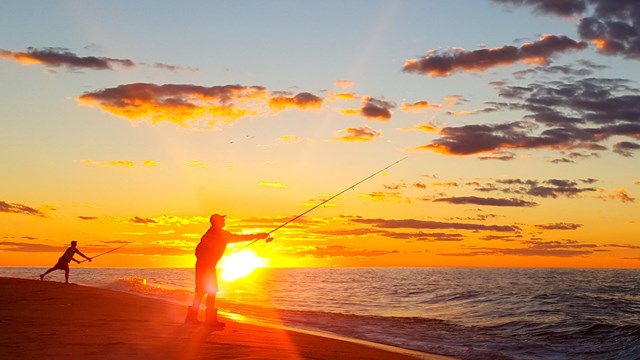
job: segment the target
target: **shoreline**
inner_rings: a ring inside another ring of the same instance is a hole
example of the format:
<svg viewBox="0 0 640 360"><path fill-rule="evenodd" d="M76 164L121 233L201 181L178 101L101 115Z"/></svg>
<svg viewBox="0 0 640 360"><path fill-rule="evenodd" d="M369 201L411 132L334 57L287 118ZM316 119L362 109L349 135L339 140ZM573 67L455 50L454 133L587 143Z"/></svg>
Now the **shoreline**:
<svg viewBox="0 0 640 360"><path fill-rule="evenodd" d="M173 359L197 359L204 358L227 359L380 359L401 360L405 359L450 360L455 358L421 352L329 334L263 323L252 319L227 314L225 331L211 331L205 325L184 325L186 307L160 300L117 291L50 281L0 277L0 300L4 305L0 310L0 328L5 335L0 341L0 352L13 359L45 358L50 359L97 359L120 358Z"/></svg>

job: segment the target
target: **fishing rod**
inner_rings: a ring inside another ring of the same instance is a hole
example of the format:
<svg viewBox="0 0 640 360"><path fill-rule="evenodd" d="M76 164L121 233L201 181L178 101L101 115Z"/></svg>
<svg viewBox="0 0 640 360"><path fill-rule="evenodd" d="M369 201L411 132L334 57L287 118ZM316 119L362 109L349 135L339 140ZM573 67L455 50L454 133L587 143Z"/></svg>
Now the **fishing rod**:
<svg viewBox="0 0 640 360"><path fill-rule="evenodd" d="M114 248L102 253L97 255L90 258L91 260L103 255L107 254L114 251L124 247L125 246L129 244L130 243L125 243L125 244L118 247ZM79 262L78 263L78 264L84 262L88 261L90 259L86 259Z"/></svg>
<svg viewBox="0 0 640 360"><path fill-rule="evenodd" d="M334 195L311 208L287 221L279 226L268 232L269 236L276 231L284 227L290 223L298 219L319 207L327 203L333 199L354 188L364 182L374 177L380 173L388 169L404 160L409 157L405 157L400 159L380 170L352 185L346 188L340 192ZM240 251L245 249L260 239L255 239L240 249Z"/></svg>

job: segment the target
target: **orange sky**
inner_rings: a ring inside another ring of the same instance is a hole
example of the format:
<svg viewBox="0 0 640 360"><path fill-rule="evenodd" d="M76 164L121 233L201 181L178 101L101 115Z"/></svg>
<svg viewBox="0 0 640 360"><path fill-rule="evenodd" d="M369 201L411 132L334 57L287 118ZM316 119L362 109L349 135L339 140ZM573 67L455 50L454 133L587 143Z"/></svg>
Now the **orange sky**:
<svg viewBox="0 0 640 360"><path fill-rule="evenodd" d="M115 4L47 3L36 15L25 3L7 5L12 18L0 24L0 75L3 80L0 131L0 266L51 266L73 239L91 257L123 244L128 246L80 266L115 267L192 267L194 250L213 212L227 214L228 229L234 232L267 232L397 160L406 159L276 232L272 244L256 243L250 248L272 267L360 266L459 266L640 267L640 173L636 162L640 143L640 64L631 39L609 39L607 33L579 32L581 17L601 15L592 8L562 14L559 9L531 9L514 0L508 10L489 1L473 2L462 15L454 2L377 2L364 9L354 4L281 2L265 8L247 3L184 4L180 12L171 4ZM622 13L613 20L633 25L635 20Z"/></svg>

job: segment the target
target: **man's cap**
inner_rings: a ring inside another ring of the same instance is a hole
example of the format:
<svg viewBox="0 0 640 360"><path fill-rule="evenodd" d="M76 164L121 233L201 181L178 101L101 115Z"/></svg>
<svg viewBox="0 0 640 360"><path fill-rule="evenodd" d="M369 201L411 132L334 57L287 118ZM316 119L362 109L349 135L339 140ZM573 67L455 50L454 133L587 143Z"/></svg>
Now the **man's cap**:
<svg viewBox="0 0 640 360"><path fill-rule="evenodd" d="M77 244L77 241L73 240L72 242L71 240L71 245Z"/></svg>
<svg viewBox="0 0 640 360"><path fill-rule="evenodd" d="M218 222L225 219L226 215L214 214L210 216L210 221L213 225L214 222Z"/></svg>

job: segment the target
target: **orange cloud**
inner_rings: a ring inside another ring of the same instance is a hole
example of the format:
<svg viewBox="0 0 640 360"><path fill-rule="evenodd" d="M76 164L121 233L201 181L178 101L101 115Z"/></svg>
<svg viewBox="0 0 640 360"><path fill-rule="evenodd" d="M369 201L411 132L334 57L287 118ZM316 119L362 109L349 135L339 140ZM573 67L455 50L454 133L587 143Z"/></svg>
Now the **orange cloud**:
<svg viewBox="0 0 640 360"><path fill-rule="evenodd" d="M351 81L347 80L337 80L339 81L335 81L334 86L337 88L349 88L353 86L355 84Z"/></svg>
<svg viewBox="0 0 640 360"><path fill-rule="evenodd" d="M277 111L285 110L289 107L295 107L301 109L318 109L322 108L323 103L323 99L310 93L306 92L303 92L298 94L293 97L282 96L275 96L269 100L269 106L272 110Z"/></svg>
<svg viewBox="0 0 640 360"><path fill-rule="evenodd" d="M302 141L302 140L303 139L296 135L287 135L279 138L280 141L287 143L298 143Z"/></svg>
<svg viewBox="0 0 640 360"><path fill-rule="evenodd" d="M407 112L420 112L425 110L434 109L440 108L440 105L435 104L431 104L427 101L426 100L422 100L414 103L409 103L403 102L401 109L402 111Z"/></svg>
<svg viewBox="0 0 640 360"><path fill-rule="evenodd" d="M363 127L353 128L348 128L344 130L348 133L347 134L339 137L336 139L348 142L369 142L374 140L378 137L381 136L381 132L375 131L368 127L364 126Z"/></svg>
<svg viewBox="0 0 640 360"><path fill-rule="evenodd" d="M258 186L264 187L281 188L287 188L287 186L281 183L277 182L260 182L259 181Z"/></svg>
<svg viewBox="0 0 640 360"><path fill-rule="evenodd" d="M331 91L329 91L327 96L327 100L329 101L346 100L358 99L359 97L360 96L355 93L335 93Z"/></svg>
<svg viewBox="0 0 640 360"><path fill-rule="evenodd" d="M100 107L103 111L132 120L151 118L154 123L160 121L168 121L184 126L186 121L201 118L223 119L229 121L248 116L255 116L269 94L264 87L254 86L230 85L206 87L194 85L169 84L161 85L145 83L134 83L87 93L80 96L77 100L82 105Z"/></svg>
<svg viewBox="0 0 640 360"><path fill-rule="evenodd" d="M628 195L625 189L618 189L613 192L613 193L609 195L609 198L616 200L619 200L624 203L630 203L635 202L635 198L632 197Z"/></svg>

